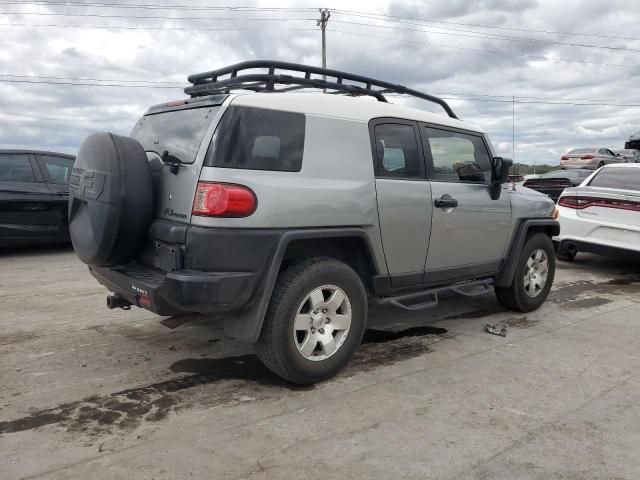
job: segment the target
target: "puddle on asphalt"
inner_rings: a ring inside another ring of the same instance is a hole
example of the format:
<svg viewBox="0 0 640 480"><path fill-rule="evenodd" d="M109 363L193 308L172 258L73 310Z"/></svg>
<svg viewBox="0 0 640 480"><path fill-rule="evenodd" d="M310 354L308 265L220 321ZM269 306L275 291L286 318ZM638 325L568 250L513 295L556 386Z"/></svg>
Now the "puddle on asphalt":
<svg viewBox="0 0 640 480"><path fill-rule="evenodd" d="M30 430L47 425L61 424L69 433L80 433L93 440L118 430L131 431L144 423L155 422L166 418L171 412L201 404L208 407L270 398L285 389L294 392L313 389L314 387L302 387L289 384L264 367L254 354L213 359L205 358L183 359L172 364L170 368L173 373L190 373L191 375L121 391L109 395L88 397L79 401L62 404L52 408L35 411L27 416L9 421L0 422L0 434ZM430 352L433 344L444 338L452 338L446 329L429 326L420 326L397 331L389 331L370 329L365 332L361 346L350 363L340 376L348 376L384 365L388 365Z"/></svg>

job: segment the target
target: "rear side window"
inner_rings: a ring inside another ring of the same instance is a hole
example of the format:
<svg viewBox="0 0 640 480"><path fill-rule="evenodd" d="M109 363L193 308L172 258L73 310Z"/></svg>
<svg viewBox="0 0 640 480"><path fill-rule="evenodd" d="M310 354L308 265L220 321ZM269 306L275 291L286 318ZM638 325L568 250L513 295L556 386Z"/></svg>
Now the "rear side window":
<svg viewBox="0 0 640 480"><path fill-rule="evenodd" d="M49 176L53 183L69 184L72 171L74 160L67 158L48 156L39 156L40 161L44 163Z"/></svg>
<svg viewBox="0 0 640 480"><path fill-rule="evenodd" d="M604 168L600 170L590 182L588 186L639 191L640 189L640 168L633 168L615 167L613 168Z"/></svg>
<svg viewBox="0 0 640 480"><path fill-rule="evenodd" d="M376 176L380 177L403 178L423 178L421 165L422 163L420 156L414 126L403 124L380 124L375 126L376 164Z"/></svg>
<svg viewBox="0 0 640 480"><path fill-rule="evenodd" d="M34 182L35 180L34 175L29 156L24 154L0 154L0 181Z"/></svg>
<svg viewBox="0 0 640 480"><path fill-rule="evenodd" d="M431 156L433 169L429 179L438 181L453 182L465 182L484 183L491 175L491 163L487 149L480 137L459 132L450 131L431 128L424 128L427 138L425 147L427 155Z"/></svg>
<svg viewBox="0 0 640 480"><path fill-rule="evenodd" d="M296 172L301 171L304 149L305 127L306 119L304 114L246 107L230 107L222 118L212 141L212 147L207 157L206 165L227 168L275 171Z"/></svg>
<svg viewBox="0 0 640 480"><path fill-rule="evenodd" d="M131 136L142 144L146 152L153 152L162 157L165 152L169 155L177 158L183 163L190 164L194 162L207 129L219 107L204 107L183 109L145 115L139 121L132 131Z"/></svg>

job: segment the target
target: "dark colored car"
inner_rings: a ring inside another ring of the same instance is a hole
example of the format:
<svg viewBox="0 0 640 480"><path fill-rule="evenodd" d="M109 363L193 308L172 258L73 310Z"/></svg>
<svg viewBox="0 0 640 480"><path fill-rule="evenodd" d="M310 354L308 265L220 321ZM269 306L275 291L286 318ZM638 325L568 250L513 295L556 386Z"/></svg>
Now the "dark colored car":
<svg viewBox="0 0 640 480"><path fill-rule="evenodd" d="M556 202L565 188L577 186L581 184L583 180L593 173L593 170L585 169L569 169L561 170L551 171L541 175L537 178L526 180L523 186L540 192L545 194Z"/></svg>
<svg viewBox="0 0 640 480"><path fill-rule="evenodd" d="M68 224L68 187L74 160L73 156L59 153L21 150L0 150L0 247L46 243L69 242Z"/></svg>

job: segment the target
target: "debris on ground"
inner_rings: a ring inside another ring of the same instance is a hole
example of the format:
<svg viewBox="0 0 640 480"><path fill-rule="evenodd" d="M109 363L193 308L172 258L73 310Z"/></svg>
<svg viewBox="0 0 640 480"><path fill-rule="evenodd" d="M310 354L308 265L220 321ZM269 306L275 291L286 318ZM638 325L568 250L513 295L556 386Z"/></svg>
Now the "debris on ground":
<svg viewBox="0 0 640 480"><path fill-rule="evenodd" d="M497 335L504 337L506 337L507 333L507 328L506 324L486 324L485 328L487 332L492 334Z"/></svg>

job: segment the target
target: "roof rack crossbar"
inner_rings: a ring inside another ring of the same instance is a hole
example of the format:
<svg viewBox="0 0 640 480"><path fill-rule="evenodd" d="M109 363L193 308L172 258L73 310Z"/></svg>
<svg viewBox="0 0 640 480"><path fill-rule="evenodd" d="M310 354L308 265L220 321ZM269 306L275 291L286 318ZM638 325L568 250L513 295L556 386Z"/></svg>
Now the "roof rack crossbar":
<svg viewBox="0 0 640 480"><path fill-rule="evenodd" d="M262 91L283 92L303 88L316 88L344 94L373 96L380 101L388 102L383 93L397 93L416 97L440 105L451 118L458 118L446 101L440 98L399 85L363 76L335 70L287 62L256 60L239 63L216 70L190 75L187 80L193 85L185 88L185 93L193 97L222 93L226 93L234 89L243 89L255 91ZM255 69L268 69L268 73L243 73L242 71ZM304 73L304 77L275 72L281 70ZM312 78L312 75L320 75L324 77L333 77L334 80L319 78ZM276 88L276 85L287 85L287 88ZM344 81L364 84L359 86Z"/></svg>

